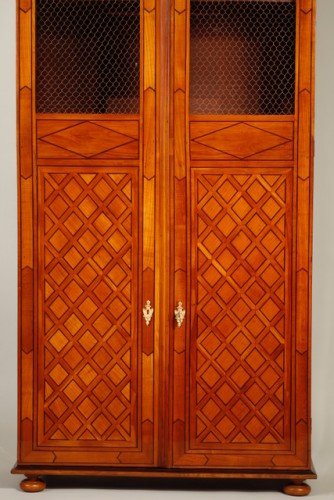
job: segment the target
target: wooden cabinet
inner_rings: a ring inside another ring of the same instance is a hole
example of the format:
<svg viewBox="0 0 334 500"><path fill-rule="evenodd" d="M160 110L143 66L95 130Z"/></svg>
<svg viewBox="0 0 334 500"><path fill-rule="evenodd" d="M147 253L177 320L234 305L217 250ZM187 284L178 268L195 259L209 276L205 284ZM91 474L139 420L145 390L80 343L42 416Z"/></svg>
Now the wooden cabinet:
<svg viewBox="0 0 334 500"><path fill-rule="evenodd" d="M28 476L21 484L26 491L38 491L45 486L40 476L51 474L168 477L269 478L290 480L285 492L294 495L308 494L309 488L302 480L315 478L310 457L310 316L313 137L313 67L315 2L311 0L18 0L18 122L20 247L19 258L19 461L12 472Z"/></svg>

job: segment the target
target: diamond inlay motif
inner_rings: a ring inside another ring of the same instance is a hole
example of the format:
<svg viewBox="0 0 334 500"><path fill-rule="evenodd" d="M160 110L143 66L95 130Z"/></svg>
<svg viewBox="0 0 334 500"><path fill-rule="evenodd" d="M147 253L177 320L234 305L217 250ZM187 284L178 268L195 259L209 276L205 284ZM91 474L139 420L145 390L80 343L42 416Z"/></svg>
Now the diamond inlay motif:
<svg viewBox="0 0 334 500"><path fill-rule="evenodd" d="M209 354L211 354L216 351L219 346L221 345L221 341L217 338L217 336L212 333L210 333L205 339L205 340L201 342L201 344Z"/></svg>
<svg viewBox="0 0 334 500"><path fill-rule="evenodd" d="M266 226L265 222L260 218L258 214L255 214L253 218L248 222L248 226L249 228L255 236L258 236L263 230Z"/></svg>
<svg viewBox="0 0 334 500"><path fill-rule="evenodd" d="M225 237L229 236L233 230L237 227L237 223L235 222L229 214L224 215L221 220L217 225L218 229L220 230Z"/></svg>
<svg viewBox="0 0 334 500"><path fill-rule="evenodd" d="M66 261L72 268L73 269L81 262L83 258L76 248L72 247L64 256L64 258Z"/></svg>
<svg viewBox="0 0 334 500"><path fill-rule="evenodd" d="M252 199L254 201L257 203L263 197L266 192L265 188L261 184L258 179L255 179L253 183L251 184L247 190L247 192Z"/></svg>
<svg viewBox="0 0 334 500"><path fill-rule="evenodd" d="M250 273L249 273L245 267L241 263L231 275L236 284L241 288L248 282L251 277Z"/></svg>
<svg viewBox="0 0 334 500"><path fill-rule="evenodd" d="M39 218L39 238L44 251L45 270L41 267L39 271L45 294L39 305L44 309L44 334L39 335L44 342L44 360L39 369L44 371L42 379L46 379L44 409L44 440L65 441L74 445L82 440L97 441L107 438L110 446L119 446L120 442L135 443L137 428L130 424L135 415L136 408L130 395L136 392L137 378L137 365L132 358L132 331L137 331L135 301L131 290L137 290L136 275L132 270L133 254L137 252L138 230L136 193L133 192L135 169L130 168L128 174L123 166L121 173L87 173L72 169L60 175L42 172L40 181L44 191L44 199ZM56 361L54 356L60 353Z"/></svg>
<svg viewBox="0 0 334 500"><path fill-rule="evenodd" d="M227 249L225 249L219 256L217 259L217 260L222 266L225 270L229 270L233 263L235 263L236 259L231 252Z"/></svg>
<svg viewBox="0 0 334 500"><path fill-rule="evenodd" d="M61 217L64 213L69 207L69 206L64 200L61 196L57 196L50 206L51 211L55 214L57 218Z"/></svg>
<svg viewBox="0 0 334 500"><path fill-rule="evenodd" d="M73 313L65 322L66 329L74 336L81 328L83 324L81 320Z"/></svg>
<svg viewBox="0 0 334 500"><path fill-rule="evenodd" d="M265 349L265 351L271 355L281 344L280 343L274 335L270 332L264 338L261 342L261 346Z"/></svg>
<svg viewBox="0 0 334 500"><path fill-rule="evenodd" d="M212 367L211 366L202 374L202 378L206 383L209 387L213 387L220 378L220 376L218 372Z"/></svg>
<svg viewBox="0 0 334 500"><path fill-rule="evenodd" d="M115 365L110 371L108 374L113 383L117 386L121 383L126 376L126 374L122 368L119 365Z"/></svg>
<svg viewBox="0 0 334 500"><path fill-rule="evenodd" d="M101 314L98 318L93 324L95 328L95 329L101 336L105 335L112 325L111 321L103 314Z"/></svg>
<svg viewBox="0 0 334 500"><path fill-rule="evenodd" d="M83 360L82 356L79 352L75 347L72 347L67 353L64 357L64 358L70 367L73 369Z"/></svg>
<svg viewBox="0 0 334 500"><path fill-rule="evenodd" d="M261 277L266 283L269 287L273 286L278 280L281 276L281 274L275 270L275 268L271 265L270 264L262 274L261 272Z"/></svg>
<svg viewBox="0 0 334 500"><path fill-rule="evenodd" d="M250 238L246 235L244 231L240 231L237 235L231 242L232 244L240 254L241 254L247 249L251 242Z"/></svg>
<svg viewBox="0 0 334 500"><path fill-rule="evenodd" d="M232 310L235 315L240 321L244 319L245 317L250 311L251 310L247 303L242 299L239 299L237 303L232 307Z"/></svg>
<svg viewBox="0 0 334 500"><path fill-rule="evenodd" d="M68 340L63 333L59 330L50 338L49 343L59 352L68 344Z"/></svg>
<svg viewBox="0 0 334 500"><path fill-rule="evenodd" d="M206 281L211 287L215 285L221 277L221 274L211 265L209 269L203 274L203 276Z"/></svg>
<svg viewBox="0 0 334 500"><path fill-rule="evenodd" d="M101 247L95 254L93 258L94 262L102 269L104 269L109 263L111 259L110 255L107 250L103 247Z"/></svg>
<svg viewBox="0 0 334 500"><path fill-rule="evenodd" d="M273 402L269 400L261 409L261 412L270 423L276 416L279 412L279 410L275 404L273 404Z"/></svg>
<svg viewBox="0 0 334 500"><path fill-rule="evenodd" d="M196 415L196 425L193 429L192 447L203 446L209 443L251 446L272 443L283 443L282 421L284 423L285 383L284 369L286 316L290 309L286 292L289 288L287 265L287 226L291 225L286 205L287 191L293 189L287 174L265 176L258 174L244 175L222 174L209 175L201 169L193 175L194 182L198 182L198 197L194 215L197 222L195 238L192 242L192 264L196 267L197 285L197 317L196 362L191 367L191 375L196 379L196 389L190 403L190 413ZM269 437L267 430L269 426L274 427ZM222 130L222 136L230 131Z"/></svg>
<svg viewBox="0 0 334 500"><path fill-rule="evenodd" d="M247 356L246 360L249 365L255 372L265 363L265 359L263 355L256 349L255 349Z"/></svg>
<svg viewBox="0 0 334 500"><path fill-rule="evenodd" d="M66 303L59 297L58 296L50 306L50 308L58 319L60 319L65 313L68 309L68 307Z"/></svg>
<svg viewBox="0 0 334 500"><path fill-rule="evenodd" d="M95 123L85 122L73 127L69 127L64 130L57 132L46 137L44 141L72 152L88 157L92 157L106 150L106 144L108 145L108 149L112 149L133 141L129 137L112 130L93 124ZM77 140L78 136L86 139L84 140Z"/></svg>
<svg viewBox="0 0 334 500"><path fill-rule="evenodd" d="M92 381L97 377L97 373L96 372L91 366L88 362L78 374L83 383L87 386L89 386Z"/></svg>
<svg viewBox="0 0 334 500"><path fill-rule="evenodd" d="M225 382L217 392L217 394L226 406L235 395L235 391L226 383Z"/></svg>
<svg viewBox="0 0 334 500"><path fill-rule="evenodd" d="M58 286L62 284L64 280L68 277L68 273L64 268L63 266L58 263L49 274Z"/></svg>
<svg viewBox="0 0 334 500"><path fill-rule="evenodd" d="M74 415L72 414L71 416L64 421L64 425L67 429L72 435L76 433L82 425L81 421Z"/></svg>
<svg viewBox="0 0 334 500"><path fill-rule="evenodd" d="M50 238L50 242L57 251L61 251L65 246L67 244L68 240L60 230L57 230L55 234Z"/></svg>
<svg viewBox="0 0 334 500"><path fill-rule="evenodd" d="M232 339L231 344L232 345L238 353L240 355L249 347L250 343L250 342L245 335L240 332Z"/></svg>
<svg viewBox="0 0 334 500"><path fill-rule="evenodd" d="M101 235L104 235L109 229L112 225L112 223L107 216L103 213L96 218L93 224L94 226Z"/></svg>
<svg viewBox="0 0 334 500"><path fill-rule="evenodd" d="M244 219L247 214L249 214L251 207L248 203L244 198L240 198L233 206L232 209L240 219Z"/></svg>
<svg viewBox="0 0 334 500"><path fill-rule="evenodd" d="M271 149L287 142L287 139L244 123L240 123L221 130L214 131L201 137L194 139L194 141L208 147L212 147L237 158L243 159L256 154L265 149ZM240 137L244 137L244 141L240 141Z"/></svg>
<svg viewBox="0 0 334 500"><path fill-rule="evenodd" d="M52 371L50 372L50 376L54 382L58 385L59 385L65 380L68 375L67 371L58 363Z"/></svg>
<svg viewBox="0 0 334 500"><path fill-rule="evenodd" d="M257 383L254 383L245 393L248 398L251 402L252 404L257 405L261 399L262 399L265 394L263 390L261 388Z"/></svg>
<svg viewBox="0 0 334 500"><path fill-rule="evenodd" d="M216 361L221 367L226 373L236 361L236 359L226 348L216 359Z"/></svg>
<svg viewBox="0 0 334 500"><path fill-rule="evenodd" d="M50 406L51 411L53 412L56 417L56 418L60 418L65 412L68 408L61 398L57 397L53 403Z"/></svg>
<svg viewBox="0 0 334 500"><path fill-rule="evenodd" d="M75 179L71 179L66 185L64 188L64 190L68 196L72 201L76 200L81 193L82 193L82 189L81 187Z"/></svg>
<svg viewBox="0 0 334 500"><path fill-rule="evenodd" d="M97 341L93 335L88 331L86 331L83 336L79 339L79 341L82 346L86 351L86 352L90 352L97 342Z"/></svg>
<svg viewBox="0 0 334 500"><path fill-rule="evenodd" d="M236 290L226 281L225 281L221 288L218 290L218 294L221 299L227 304L228 303L234 298L236 294Z"/></svg>
<svg viewBox="0 0 334 500"><path fill-rule="evenodd" d="M211 253L213 253L220 247L221 243L220 239L212 232L203 240L203 244L207 250Z"/></svg>
<svg viewBox="0 0 334 500"><path fill-rule="evenodd" d="M101 179L96 185L93 189L93 190L98 197L99 197L101 201L104 201L110 194L112 190L111 186L103 179Z"/></svg>
<svg viewBox="0 0 334 500"><path fill-rule="evenodd" d="M96 210L98 208L96 204L92 199L91 196L86 196L86 198L79 204L79 208L83 215L88 219Z"/></svg>
<svg viewBox="0 0 334 500"><path fill-rule="evenodd" d="M218 192L222 198L226 203L230 202L231 200L237 192L237 190L231 182L227 179L223 181L222 185L218 187Z"/></svg>
<svg viewBox="0 0 334 500"><path fill-rule="evenodd" d="M104 303L111 293L111 290L109 286L103 281L99 283L93 291L95 296L99 299L101 303Z"/></svg>
<svg viewBox="0 0 334 500"><path fill-rule="evenodd" d="M218 429L225 438L227 438L235 428L235 426L233 422L225 415L222 420L218 423L217 427Z"/></svg>
<svg viewBox="0 0 334 500"><path fill-rule="evenodd" d="M125 238L119 230L116 230L108 240L108 242L114 250L114 252L115 250L118 254L120 251L124 246L127 242L126 238Z"/></svg>
<svg viewBox="0 0 334 500"><path fill-rule="evenodd" d="M90 297L88 297L80 304L79 309L85 317L85 318L89 319L94 313L97 309L97 307L94 303Z"/></svg>
<svg viewBox="0 0 334 500"><path fill-rule="evenodd" d="M247 429L255 438L263 431L264 427L264 426L258 418L254 416L246 426Z"/></svg>
<svg viewBox="0 0 334 500"><path fill-rule="evenodd" d="M87 230L83 235L83 236L78 239L80 240L78 240L85 251L88 252L93 248L98 241L98 240L91 231Z"/></svg>
<svg viewBox="0 0 334 500"><path fill-rule="evenodd" d="M212 198L204 205L203 210L203 212L212 220L214 219L221 210L221 207L219 203L213 198Z"/></svg>
<svg viewBox="0 0 334 500"><path fill-rule="evenodd" d="M119 398L115 398L112 402L108 407L108 409L111 415L116 418L116 419L120 417L120 416L126 409L126 407Z"/></svg>
<svg viewBox="0 0 334 500"><path fill-rule="evenodd" d="M73 402L82 394L82 390L78 385L76 382L72 381L64 390L64 392L71 401Z"/></svg>
<svg viewBox="0 0 334 500"><path fill-rule="evenodd" d="M113 200L109 205L108 207L117 219L124 213L127 208L127 205L123 202L121 198L117 196Z"/></svg>
<svg viewBox="0 0 334 500"><path fill-rule="evenodd" d="M203 407L202 412L208 420L212 421L215 417L219 414L220 410L219 406L211 399L207 404Z"/></svg>
<svg viewBox="0 0 334 500"><path fill-rule="evenodd" d="M264 289L256 282L254 282L248 289L246 293L247 297L251 300L254 305L258 304L260 300L264 297L266 293Z"/></svg>
<svg viewBox="0 0 334 500"><path fill-rule="evenodd" d="M90 398L86 397L84 400L78 407L79 410L83 416L87 419L92 415L97 408L97 406L92 402Z"/></svg>
<svg viewBox="0 0 334 500"><path fill-rule="evenodd" d="M239 366L233 373L231 376L232 379L240 389L241 389L250 378L250 376L246 370L241 366Z"/></svg>
<svg viewBox="0 0 334 500"><path fill-rule="evenodd" d="M214 320L214 319L218 314L221 310L221 308L217 302L213 299L210 299L207 303L202 309L205 314L210 320Z"/></svg>
<svg viewBox="0 0 334 500"><path fill-rule="evenodd" d="M64 289L65 293L72 303L73 303L84 293L82 288L74 281L71 281L68 286Z"/></svg>

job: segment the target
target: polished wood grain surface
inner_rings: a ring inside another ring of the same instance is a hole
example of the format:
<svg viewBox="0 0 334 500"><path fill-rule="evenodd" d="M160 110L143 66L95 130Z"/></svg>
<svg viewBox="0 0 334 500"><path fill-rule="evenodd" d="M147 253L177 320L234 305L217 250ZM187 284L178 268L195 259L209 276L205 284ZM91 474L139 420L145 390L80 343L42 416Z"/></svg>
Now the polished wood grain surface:
<svg viewBox="0 0 334 500"><path fill-rule="evenodd" d="M202 115L197 115L194 120L190 119L190 160L271 160L284 161L293 160L294 150L294 121L293 117L288 121L277 120L277 117L272 117L270 121L268 119L259 121L254 117L247 119L243 118L237 122L236 117L225 121L223 117L215 116L208 117L206 121Z"/></svg>
<svg viewBox="0 0 334 500"><path fill-rule="evenodd" d="M152 324L146 326L142 317L142 308L147 299L154 305L155 205L155 136L154 131L155 79L155 5L151 2L148 14L143 4L142 15L144 29L142 44L146 46L145 85L141 90L144 103L142 115L87 115L35 114L32 89L31 60L34 4L19 10L19 29L21 44L20 83L24 87L20 93L20 145L22 226L22 360L21 365L22 387L20 461L27 463L70 463L117 464L124 467L132 464L153 465L155 458L156 425L155 350ZM22 488L34 490L35 485L23 483ZM36 131L29 124L35 119ZM36 134L36 148L32 137Z"/></svg>
<svg viewBox="0 0 334 500"><path fill-rule="evenodd" d="M207 115L190 113L190 0L141 0L140 5L140 114L36 113L35 50L35 0L18 0L18 166L19 222L19 440L18 463L13 472L26 474L29 479L21 485L25 491L40 491L45 487L39 476L48 473L206 477L282 477L296 480L284 492L297 496L309 493L302 479L314 477L310 453L310 346L313 132L314 0L297 0L295 114L278 115ZM148 300L152 319L147 324L142 312ZM177 322L178 306L186 315Z"/></svg>

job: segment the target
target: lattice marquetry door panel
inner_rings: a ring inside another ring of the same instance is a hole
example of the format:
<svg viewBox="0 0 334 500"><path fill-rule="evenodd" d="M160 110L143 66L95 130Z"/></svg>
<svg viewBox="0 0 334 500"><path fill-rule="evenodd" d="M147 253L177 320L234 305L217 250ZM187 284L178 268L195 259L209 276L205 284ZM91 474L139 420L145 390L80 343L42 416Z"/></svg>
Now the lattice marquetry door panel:
<svg viewBox="0 0 334 500"><path fill-rule="evenodd" d="M202 466L225 466L233 464L233 454L246 453L244 458L234 457L240 465L255 465L246 452L257 450L257 464L267 466L270 461L270 453L290 449L290 407L286 399L291 390L290 370L291 322L291 207L292 185L291 171L273 171L266 173L254 170L250 173L231 173L226 169L196 169L192 173L192 190L194 197L192 205L191 277L192 304L197 304L191 312L189 370L189 379L185 381L189 392L189 404L184 428L185 456L177 458L178 464L195 463ZM181 422L177 422L175 432L180 433ZM261 461L261 453L267 455Z"/></svg>
<svg viewBox="0 0 334 500"><path fill-rule="evenodd" d="M141 436L141 399L147 390L151 394L151 387L141 388L140 367L142 362L137 300L140 266L138 257L139 235L137 170L132 168L91 168L88 174L81 168L61 169L41 168L39 181L40 195L39 230L39 281L40 285L39 308L39 393L38 408L39 414L38 445L82 447L87 448L98 446L119 450L140 448ZM127 463L120 453L109 459L117 464Z"/></svg>

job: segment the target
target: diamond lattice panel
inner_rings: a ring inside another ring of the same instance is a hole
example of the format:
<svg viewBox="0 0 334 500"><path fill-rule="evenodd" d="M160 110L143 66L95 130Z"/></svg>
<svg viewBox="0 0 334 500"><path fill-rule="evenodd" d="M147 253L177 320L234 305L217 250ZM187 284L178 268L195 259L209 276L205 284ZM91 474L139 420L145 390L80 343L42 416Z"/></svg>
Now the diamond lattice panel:
<svg viewBox="0 0 334 500"><path fill-rule="evenodd" d="M217 0L213 1L201 0L191 0L190 31L190 112L194 114L292 114L294 110L295 52L295 30L296 4L295 0L274 1L252 0Z"/></svg>
<svg viewBox="0 0 334 500"><path fill-rule="evenodd" d="M135 445L136 404L132 396L136 391L137 378L136 341L136 316L133 297L136 289L136 245L138 229L136 203L136 174L125 169L114 173L73 171L65 173L46 172L42 171L40 178L43 209L40 213L39 228L39 239L42 259L40 263L39 276L42 293L39 306L43 311L40 336L40 379L44 385L41 389L43 408L43 428L39 438L41 443L76 444L90 446L102 441L106 447L126 447Z"/></svg>
<svg viewBox="0 0 334 500"><path fill-rule="evenodd" d="M288 236L291 224L288 198L291 193L290 174L274 175L253 174L249 175L217 174L208 174L198 169L193 178L197 202L194 207L197 235L192 244L194 275L193 289L197 291L197 308L195 317L197 336L191 339L198 354L192 358L198 360L191 367L191 380L196 381L196 388L191 399L189 414L197 416L191 420L191 449L203 449L209 446L266 446L286 444L284 431L289 425L285 406L284 395L289 389L289 383L282 359L287 363L289 336L288 318L290 305L288 293L289 285Z"/></svg>

